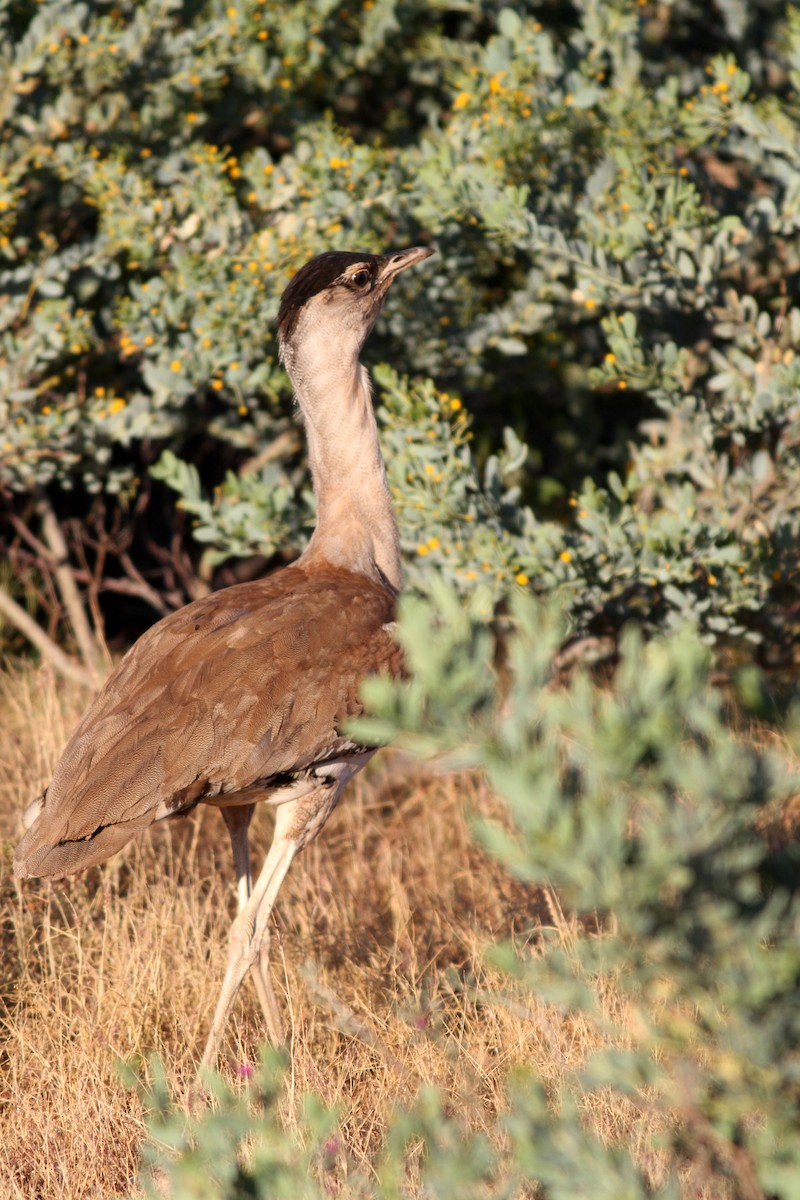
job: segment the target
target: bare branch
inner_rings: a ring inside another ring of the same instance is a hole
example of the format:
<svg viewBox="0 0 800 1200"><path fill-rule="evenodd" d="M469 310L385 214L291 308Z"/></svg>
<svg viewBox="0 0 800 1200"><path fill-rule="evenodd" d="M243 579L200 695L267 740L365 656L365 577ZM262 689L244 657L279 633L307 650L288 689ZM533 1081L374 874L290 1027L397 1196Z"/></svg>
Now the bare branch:
<svg viewBox="0 0 800 1200"><path fill-rule="evenodd" d="M0 588L0 613L25 636L54 667L62 676L95 691L97 684L96 678L66 655L60 648L12 597Z"/></svg>
<svg viewBox="0 0 800 1200"><path fill-rule="evenodd" d="M53 570L62 600L82 658L87 669L96 683L98 678L97 649L69 560L69 551L60 525L47 496L40 492L37 501L37 507L42 519L42 529L45 540L55 560Z"/></svg>

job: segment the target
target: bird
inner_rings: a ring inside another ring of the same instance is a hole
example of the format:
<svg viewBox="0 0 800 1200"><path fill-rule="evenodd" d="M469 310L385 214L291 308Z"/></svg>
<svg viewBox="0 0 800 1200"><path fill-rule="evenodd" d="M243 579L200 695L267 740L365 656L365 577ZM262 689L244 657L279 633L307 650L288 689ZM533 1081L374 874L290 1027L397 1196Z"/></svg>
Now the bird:
<svg viewBox="0 0 800 1200"><path fill-rule="evenodd" d="M316 525L305 551L292 563L258 580L235 584L190 603L152 625L125 654L69 738L47 789L25 810L23 836L14 853L15 877L63 878L107 859L153 822L186 814L201 804L219 807L231 842L239 908L230 928L227 963L199 1068L216 1066L225 1027L241 983L250 972L273 1045L285 1042L280 1012L269 974L270 917L293 857L319 834L348 782L378 749L351 737L346 722L364 710L358 693L364 677L381 672L400 677L405 665L395 634L396 603L403 583L398 528L380 447L369 376L359 357L395 278L435 252L420 245L396 252L325 251L308 261L292 278L281 297L277 320L279 355L289 375L306 438L316 505ZM258 802L275 807L274 837L254 883L247 830Z"/></svg>

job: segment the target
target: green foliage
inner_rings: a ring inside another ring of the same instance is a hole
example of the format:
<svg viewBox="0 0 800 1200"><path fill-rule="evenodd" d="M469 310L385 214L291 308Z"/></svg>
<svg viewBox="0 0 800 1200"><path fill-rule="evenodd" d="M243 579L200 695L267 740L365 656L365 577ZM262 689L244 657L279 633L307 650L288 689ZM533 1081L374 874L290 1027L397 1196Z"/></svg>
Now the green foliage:
<svg viewBox="0 0 800 1200"><path fill-rule="evenodd" d="M559 592L578 630L616 631L631 617L654 629L696 625L706 639L790 646L798 590L791 560L800 530L798 313L792 283L800 262L800 110L797 99L800 23L793 4L726 4L714 29L693 0L663 6L589 0L567 7L436 6L381 0L350 10L308 0L222 3L20 4L2 0L0 18L5 77L0 148L0 422L0 476L17 516L36 487L71 493L70 512L85 513L88 491L131 512L147 472L164 449L159 477L180 494L210 568L227 558L303 543L308 517L293 441L284 439L288 385L276 359L272 322L285 281L311 254L332 246L379 248L432 238L441 253L420 276L399 281L370 353L403 366L410 383L382 371L383 430L413 587L434 575L486 584L486 603L526 576L539 593ZM426 375L473 414L477 453L465 455L466 429L434 419ZM272 444L283 448L261 474L259 450ZM413 434L396 432L418 417L432 446ZM492 459L506 425L504 454Z"/></svg>
<svg viewBox="0 0 800 1200"><path fill-rule="evenodd" d="M800 1175L800 1093L800 915L796 843L775 847L756 824L760 813L796 793L798 782L773 750L733 736L725 722L721 697L709 684L710 652L690 633L645 644L635 633L625 637L613 687L601 689L580 673L558 688L549 683L549 663L562 635L560 619L521 593L493 635L443 583L432 600L404 600L400 632L414 674L409 684L373 679L366 690L374 716L357 722L357 736L393 738L412 752L479 766L507 805L510 824L475 823L475 835L514 876L556 886L562 905L597 926L596 935L566 938L537 926L523 942L487 946L486 953L505 976L505 986L479 1001L534 1012L549 1003L565 1022L578 1017L598 1028L597 1049L549 1095L530 1070L510 1074L488 1138L462 1125L439 1096L423 1090L407 1112L386 1113L388 1130L374 1181L348 1172L345 1196L514 1197L527 1194L536 1180L549 1200L571 1200L575 1195L646 1198L653 1188L641 1162L660 1154L664 1163L660 1195L678 1197L681 1175L691 1166L728 1185L730 1196L795 1196ZM155 1157L168 1170L175 1197L282 1194L307 1169L309 1196L326 1187L323 1141L335 1137L335 1117L304 1101L300 1125L277 1126L274 1076L269 1075L272 1101L256 1111L218 1086L221 1107L179 1138L164 1135L161 1108L150 1129L168 1148ZM585 1120L586 1106L598 1094L625 1097L650 1115L639 1136L623 1144L604 1142ZM217 1193L176 1186L193 1174L218 1186ZM249 1182L232 1187L227 1164L237 1161ZM597 1003L607 980L617 996L612 1010ZM263 1183L264 1161L276 1173Z"/></svg>
<svg viewBox="0 0 800 1200"><path fill-rule="evenodd" d="M560 636L558 620L520 595L493 646L483 624L466 616L451 593L443 592L435 605L406 601L401 629L413 674L409 686L372 680L366 693L377 715L358 729L393 737L416 753L458 754L483 767L491 785L507 802L515 832L484 823L476 835L515 875L553 884L570 910L596 915L603 935L564 945L545 939L533 954L510 946L490 951L522 990L566 1009L597 1013L587 980L610 976L626 998L631 1048L626 1054L601 1052L576 1076L564 1107L554 1115L539 1105L535 1145L518 1148L553 1196L571 1194L572 1152L561 1160L551 1149L565 1138L583 1148L587 1171L592 1168L578 1108L581 1095L604 1087L643 1097L686 1119L671 1135L676 1160L709 1154L717 1171L732 1176L735 1196L750 1194L736 1172L734 1146L741 1147L764 1194L789 1196L800 1174L797 1074L800 1057L797 845L773 849L755 820L769 805L792 796L798 784L775 753L738 740L725 725L721 696L708 684L709 654L691 634L646 644L631 632L624 641L612 689L600 689L578 674L565 689L547 686L548 665ZM606 1164L622 1194L646 1194L630 1187L631 1163ZM501 695L494 692L490 666L501 657L505 667Z"/></svg>

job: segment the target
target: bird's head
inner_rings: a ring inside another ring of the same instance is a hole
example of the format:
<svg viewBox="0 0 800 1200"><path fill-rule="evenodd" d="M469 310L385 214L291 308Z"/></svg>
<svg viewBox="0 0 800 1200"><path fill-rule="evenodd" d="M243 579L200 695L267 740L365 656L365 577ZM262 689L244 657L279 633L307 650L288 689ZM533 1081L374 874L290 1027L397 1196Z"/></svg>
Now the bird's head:
<svg viewBox="0 0 800 1200"><path fill-rule="evenodd" d="M434 251L426 247L414 247L401 251L378 255L366 253L331 251L320 254L304 265L287 286L282 298L278 315L278 335L281 358L290 371L299 368L303 357L312 362L329 355L340 361L355 361L376 321L392 282L406 268L430 256Z"/></svg>

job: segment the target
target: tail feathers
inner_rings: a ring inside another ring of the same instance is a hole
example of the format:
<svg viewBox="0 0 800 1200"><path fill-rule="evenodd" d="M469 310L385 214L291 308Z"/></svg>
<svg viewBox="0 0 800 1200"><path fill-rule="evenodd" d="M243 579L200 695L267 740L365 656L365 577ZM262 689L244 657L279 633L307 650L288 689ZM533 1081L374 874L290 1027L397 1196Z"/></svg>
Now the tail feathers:
<svg viewBox="0 0 800 1200"><path fill-rule="evenodd" d="M37 797L28 805L23 814L23 826L25 830L30 829L43 810L46 796L46 792Z"/></svg>
<svg viewBox="0 0 800 1200"><path fill-rule="evenodd" d="M82 840L51 843L47 839L47 830L40 827L46 823L40 817L28 830L16 848L13 866L15 876L19 878L38 877L53 879L76 873L105 860L114 854L142 829L149 825L150 821L126 822L99 828L97 832Z"/></svg>

